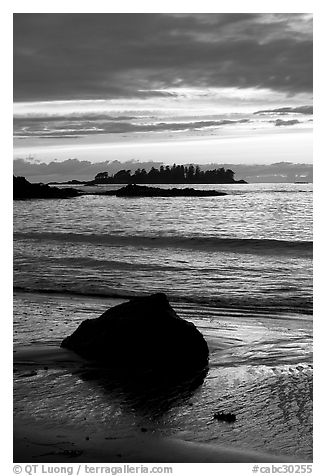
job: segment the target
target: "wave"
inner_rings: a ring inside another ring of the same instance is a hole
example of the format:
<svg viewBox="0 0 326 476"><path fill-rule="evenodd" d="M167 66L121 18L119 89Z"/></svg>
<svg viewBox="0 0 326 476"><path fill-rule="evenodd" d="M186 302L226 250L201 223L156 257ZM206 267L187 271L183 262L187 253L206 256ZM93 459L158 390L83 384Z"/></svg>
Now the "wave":
<svg viewBox="0 0 326 476"><path fill-rule="evenodd" d="M122 246L139 247L162 248L179 248L210 252L216 252L220 251L225 252L257 254L267 254L276 255L280 254L293 255L297 255L305 257L312 257L313 243L312 241L265 239L228 238L207 236L150 236L132 235L84 234L48 232L36 233L24 233L18 232L14 234L14 240L31 240L53 242L51 241L70 243L86 243L104 246Z"/></svg>
<svg viewBox="0 0 326 476"><path fill-rule="evenodd" d="M241 310L241 313L246 312L253 312L256 314L266 315L271 318L277 313L290 313L312 315L312 299L302 298L289 299L277 297L260 298L253 298L242 296L219 297L200 295L177 295L169 292L169 298L172 302L180 304L206 306L212 308L235 310ZM39 283L34 286L32 284L28 286L15 285L13 289L14 293L53 294L59 295L74 296L84 298L115 299L126 300L141 296L145 296L158 291L146 292L123 290L108 287L97 289L87 286L71 285L56 285L53 287L48 286L40 287Z"/></svg>
<svg viewBox="0 0 326 476"><path fill-rule="evenodd" d="M186 271L189 267L174 265L174 266L166 264L153 263L122 261L101 259L97 259L88 257L71 257L33 256L28 256L29 265L31 269L36 265L37 267L41 263L45 266L49 266L54 265L61 268L68 267L95 269L98 271L102 269L105 270L123 270L136 272L149 271L154 270L155 272L160 271L173 271L171 272L180 271ZM15 270L19 274L19 266ZM18 262L20 257L16 256ZM24 260L26 256L22 255Z"/></svg>

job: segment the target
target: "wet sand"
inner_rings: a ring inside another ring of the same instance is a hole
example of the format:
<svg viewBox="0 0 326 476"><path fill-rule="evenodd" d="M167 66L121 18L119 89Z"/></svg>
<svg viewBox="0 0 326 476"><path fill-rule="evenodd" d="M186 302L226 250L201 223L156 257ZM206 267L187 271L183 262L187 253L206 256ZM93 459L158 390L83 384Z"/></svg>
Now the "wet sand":
<svg viewBox="0 0 326 476"><path fill-rule="evenodd" d="M76 429L58 427L50 430L39 426L31 427L30 423L16 421L14 425L14 453L13 457L15 463L30 463L34 462L41 463L95 462L102 463L211 463L241 463L264 462L301 462L298 459L245 451L207 444L196 443L170 438L163 438L144 433L138 436L131 436L127 438L110 438L105 436L105 429L93 434L84 434Z"/></svg>
<svg viewBox="0 0 326 476"><path fill-rule="evenodd" d="M205 444L157 435L148 428L139 428L138 431L131 430L130 435L114 437L107 426L100 422L96 429L91 429L70 425L51 426L32 419L23 419L17 416L14 420L14 436L13 457L15 463L26 462L62 463L77 462L122 463L126 462L159 463L178 463L196 462L200 463L265 462L294 462L303 461L296 457L271 455L212 444ZM86 362L75 354L67 350L51 346L32 346L28 348L19 346L14 353L14 363L16 370L25 372L25 376L31 375L42 366L79 369L83 367Z"/></svg>

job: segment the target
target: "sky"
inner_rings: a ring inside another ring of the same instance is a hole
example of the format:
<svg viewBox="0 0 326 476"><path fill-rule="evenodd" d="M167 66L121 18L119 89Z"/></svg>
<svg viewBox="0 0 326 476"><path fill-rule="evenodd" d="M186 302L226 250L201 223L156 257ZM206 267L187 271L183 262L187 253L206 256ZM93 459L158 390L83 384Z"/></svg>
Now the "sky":
<svg viewBox="0 0 326 476"><path fill-rule="evenodd" d="M312 163L312 15L308 13L249 13L113 14L55 14L15 13L14 18L14 157L37 163L75 159L95 162L111 160L151 160L166 163L250 163L266 164L283 161Z"/></svg>

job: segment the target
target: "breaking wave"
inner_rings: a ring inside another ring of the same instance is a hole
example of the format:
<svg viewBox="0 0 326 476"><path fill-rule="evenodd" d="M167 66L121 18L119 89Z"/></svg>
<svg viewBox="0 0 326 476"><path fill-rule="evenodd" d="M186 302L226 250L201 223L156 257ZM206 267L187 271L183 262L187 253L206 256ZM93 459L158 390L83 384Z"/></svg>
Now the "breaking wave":
<svg viewBox="0 0 326 476"><path fill-rule="evenodd" d="M48 241L78 243L88 243L105 246L112 246L116 247L121 246L159 248L174 248L191 249L199 251L214 252L225 252L274 255L297 255L301 257L312 257L313 247L313 242L311 241L264 239L250 239L194 236L164 236L118 235L62 233L14 233L14 240L25 240Z"/></svg>

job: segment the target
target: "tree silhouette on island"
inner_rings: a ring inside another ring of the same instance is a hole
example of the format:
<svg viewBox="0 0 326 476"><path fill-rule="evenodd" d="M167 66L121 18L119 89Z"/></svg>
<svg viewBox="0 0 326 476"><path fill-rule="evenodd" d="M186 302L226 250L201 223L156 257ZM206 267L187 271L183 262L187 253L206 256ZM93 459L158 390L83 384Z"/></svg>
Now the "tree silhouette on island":
<svg viewBox="0 0 326 476"><path fill-rule="evenodd" d="M248 183L243 180L236 181L234 178L234 172L223 167L218 169L202 171L198 165L194 165L186 166L173 164L172 168L168 165L164 167L163 165L158 169L152 167L148 173L145 169L137 169L132 175L130 170L121 170L110 176L108 172L99 172L92 181L87 182L88 185L117 183L120 184L186 184L190 183L197 184L219 184Z"/></svg>

